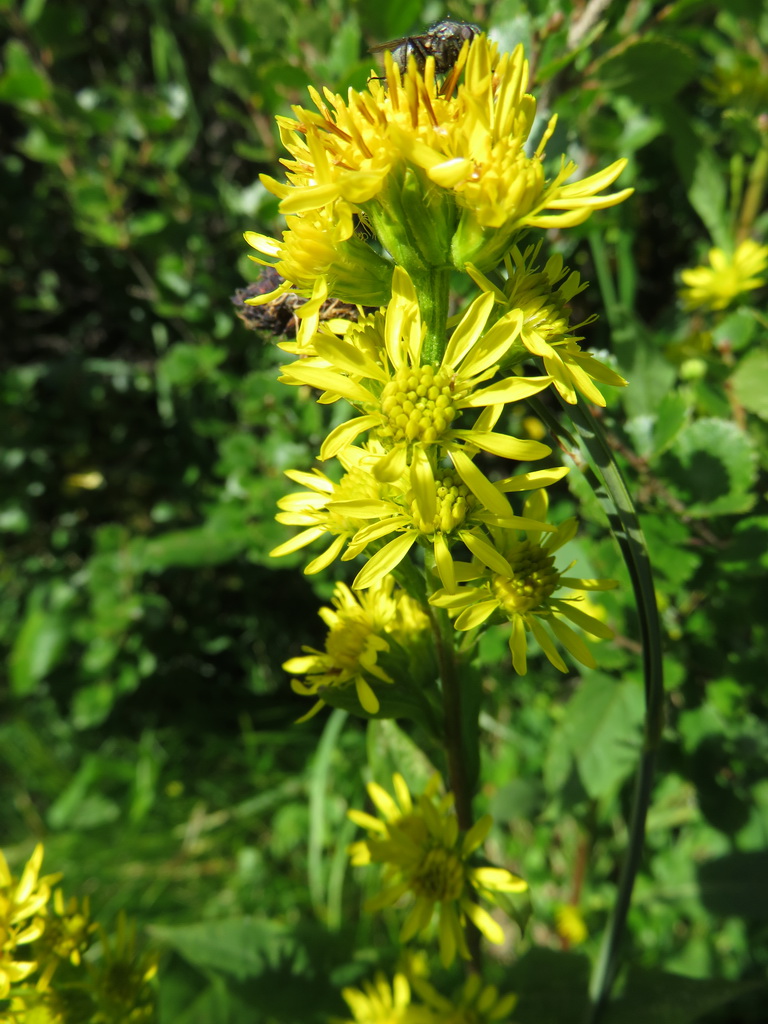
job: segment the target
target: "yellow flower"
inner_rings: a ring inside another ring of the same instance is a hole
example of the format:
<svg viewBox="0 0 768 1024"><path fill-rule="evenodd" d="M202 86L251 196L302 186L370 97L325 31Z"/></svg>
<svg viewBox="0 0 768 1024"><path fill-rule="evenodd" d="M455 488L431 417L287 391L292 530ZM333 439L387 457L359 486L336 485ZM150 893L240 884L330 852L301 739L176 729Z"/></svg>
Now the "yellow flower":
<svg viewBox="0 0 768 1024"><path fill-rule="evenodd" d="M369 838L349 847L353 864L379 863L384 865L383 878L387 886L366 904L366 909L373 911L397 904L406 894L411 897L412 907L402 926L400 938L404 943L429 929L436 909L438 913L438 934L441 962L449 967L458 953L465 958L470 957L464 931L468 918L490 942L500 944L504 937L503 930L490 914L475 901L475 896L492 900L494 892L520 893L527 889L527 883L503 868L470 866L470 858L484 841L492 825L492 819L486 815L462 835L454 810L452 794L439 796L440 779L434 776L415 804L403 777L398 774L392 777L397 800L374 782L368 785L369 796L381 813L381 819L356 810L348 812L349 818L369 832Z"/></svg>
<svg viewBox="0 0 768 1024"><path fill-rule="evenodd" d="M569 519L542 540L539 531L528 530L521 536L512 531L489 530L494 540L494 547L487 552L476 551L473 563L457 569L458 582L467 583L454 594L444 589L431 596L430 602L456 616L454 626L459 631L470 630L493 618L510 621L511 627L509 643L514 669L521 675L527 671L527 632L531 632L550 662L560 671L566 672L567 668L549 632L581 664L594 668L595 659L584 641L564 620L568 620L595 637L610 638L613 634L609 627L580 608L575 597L564 598L554 596L560 588L584 591L606 590L616 587L616 581L564 577L554 566L554 552L573 538L577 528L576 519ZM548 502L546 491L539 490L525 502L524 514L534 519L545 520Z"/></svg>
<svg viewBox="0 0 768 1024"><path fill-rule="evenodd" d="M36 961L15 958L16 947L31 944L45 932L47 907L51 894L51 886L60 876L51 875L40 878L39 874L44 854L43 844L37 844L19 879L12 875L4 855L0 850L0 999L7 998L12 985L28 977L37 967Z"/></svg>
<svg viewBox="0 0 768 1024"><path fill-rule="evenodd" d="M387 302L393 265L354 232L351 210L346 204L336 203L318 209L302 217L288 216L281 242L253 231L246 232L244 236L247 243L261 255L248 257L261 265L272 267L286 280L274 290L247 300L247 305L261 305L288 291L317 298L319 294L313 291L319 278L323 283L322 302L330 294L342 300L369 306L378 306ZM307 310L302 306L296 315L307 316Z"/></svg>
<svg viewBox="0 0 768 1024"><path fill-rule="evenodd" d="M64 961L68 961L74 966L79 966L86 951L91 944L97 925L91 921L89 903L87 898L80 904L74 896L65 904L62 889L56 889L46 922L45 932L35 944L35 954L40 963L41 975L36 984L37 991L44 991L49 985L56 969Z"/></svg>
<svg viewBox="0 0 768 1024"><path fill-rule="evenodd" d="M0 1016L0 1024L65 1024L75 1016L66 1012L69 1008L59 1007L53 1004L60 1002L50 991L42 993L29 991L22 997L13 997L8 1011L8 1016ZM79 1001L89 1010L93 1009L92 1005L86 998ZM88 1019L90 1018L80 1014L73 1019Z"/></svg>
<svg viewBox="0 0 768 1024"><path fill-rule="evenodd" d="M311 360L299 360L283 369L282 380L323 390L325 401L343 397L361 412L332 431L322 445L320 457L324 460L340 455L363 431L370 431L386 453L373 469L379 480L398 479L410 465L414 490L428 471L433 475L430 487L434 488L436 464L414 453L450 456L459 475L472 491L476 474L467 480L462 468L469 460L456 459L456 455L479 450L510 459L528 460L546 457L552 449L536 441L518 439L492 430L505 405L543 391L551 378L511 376L488 384L520 330L521 313L513 309L484 331L494 300L489 294L475 299L454 329L439 365L421 363L424 332L412 281L400 267L393 274L392 297L383 320L383 344L378 344L379 332L368 323L357 329L353 324L343 339L329 333L318 333L314 339L315 351L329 366L319 366ZM461 412L484 409L470 429L453 426Z"/></svg>
<svg viewBox="0 0 768 1024"><path fill-rule="evenodd" d="M579 945L585 941L589 933L582 914L579 908L572 904L563 904L555 911L556 931L570 945Z"/></svg>
<svg viewBox="0 0 768 1024"><path fill-rule="evenodd" d="M137 945L135 925L121 912L118 916L115 932L109 935L100 927L102 957L89 970L90 990L98 1011L92 1016L94 1021L119 1021L123 1024L148 1024L156 1019L156 993L152 983L157 973L158 955L155 951L140 952Z"/></svg>
<svg viewBox="0 0 768 1024"><path fill-rule="evenodd" d="M711 248L708 255L709 265L681 271L681 277L685 287L680 293L685 309L715 311L724 309L740 296L765 284L764 272L768 263L768 246L761 245L750 239L746 239L730 254L719 248Z"/></svg>
<svg viewBox="0 0 768 1024"><path fill-rule="evenodd" d="M581 282L579 274L564 266L562 256L556 254L550 257L542 270L534 265L541 247L539 243L522 252L516 245L504 259L507 279L502 288L498 287L473 267L467 268L469 274L483 291L491 295L506 309L518 309L522 314L523 320L519 337L510 353L511 360L516 363L528 353L541 358L554 386L566 402L576 404L578 391L595 404L605 406L605 399L592 381L614 386L625 386L628 382L617 373L580 348L578 342L583 339L571 336L571 332L592 322L594 316L576 325L570 325L570 303L587 285Z"/></svg>
<svg viewBox="0 0 768 1024"><path fill-rule="evenodd" d="M344 510L350 500L374 500L380 497L382 485L360 463L369 455L365 449L351 446L338 457L346 470L339 483L334 482L316 468L310 473L294 470L286 471L285 475L306 488L302 491L295 492L280 499L277 504L281 510L276 516L277 521L286 525L303 527L302 532L270 551L270 557L281 557L295 552L325 537L334 538L323 553L308 564L304 570L305 574L315 574L327 568L344 550L349 541L367 522L363 517L356 517Z"/></svg>
<svg viewBox="0 0 768 1024"><path fill-rule="evenodd" d="M374 982L364 982L363 990L349 987L342 990L342 994L353 1015L354 1024L405 1024L414 1019L409 1012L411 1001L410 987L407 978L401 973L396 974L391 985L382 972L377 972ZM337 1020L333 1024L353 1024L353 1022Z"/></svg>
<svg viewBox="0 0 768 1024"><path fill-rule="evenodd" d="M415 629L419 609L403 590L393 593L394 579L390 576L376 588L360 595L354 595L344 583L337 583L332 601L334 608L322 608L319 614L329 628L324 651L318 651L304 645L305 656L290 658L283 666L286 671L308 676L305 680L292 679L292 687L298 694L315 696L331 689L341 689L354 685L360 704L368 714L375 715L379 710L380 704L369 682L371 678L380 682L392 683L392 678L376 663L380 654L389 650L389 643L386 637L391 627ZM325 703L321 697L301 722L315 715ZM429 628L429 619L421 612L421 629Z"/></svg>
<svg viewBox="0 0 768 1024"><path fill-rule="evenodd" d="M371 549L371 555L354 580L353 589L361 590L379 583L397 568L417 542L432 551L443 586L455 590L454 560L450 549L459 542L474 550L475 545L489 542L482 532L488 524L510 528L535 528L554 531L554 527L515 515L504 494L550 486L569 472L563 467L533 471L490 483L460 451L454 457L471 489L452 467L422 470L423 453L419 454L414 471L405 474L397 481L378 482L372 471L380 461L384 450L374 442L363 447L349 446L339 457L348 470L337 485L317 469L312 472L286 471L287 476L307 488L279 499L278 522L304 528L301 533L270 551L272 557L282 557L327 536L334 538L326 549L304 568L307 575L321 571L337 558L348 561Z"/></svg>
<svg viewBox="0 0 768 1024"><path fill-rule="evenodd" d="M479 974L472 974L464 983L456 997L451 1000L440 994L430 982L417 976L412 978L413 989L429 1008L436 1011L435 1018L442 1024L503 1024L510 1021L510 1017L518 1001L516 994L500 995L494 985L484 985Z"/></svg>
<svg viewBox="0 0 768 1024"><path fill-rule="evenodd" d="M484 527L555 530L553 527L515 515L503 493L506 489L523 490L549 485L562 478L568 470L561 468L521 474L507 481L491 484L464 455L457 453L455 457L465 479L473 481L471 490L454 469L439 469L436 473L426 466L420 480L417 467L410 477L418 482L412 489L407 480L391 487L383 487L379 499L356 499L335 507L361 519L374 520L351 538L343 560L355 557L370 545L393 533L395 537L377 550L358 574L353 583L354 589L363 589L375 584L395 570L417 542L431 548L440 580L447 590L455 591L457 565L450 551L458 541L471 550L488 543Z"/></svg>
<svg viewBox="0 0 768 1024"><path fill-rule="evenodd" d="M288 170L288 186L262 175L263 183L280 198L283 214L303 218L330 206L339 221L349 217L346 209L361 213L393 260L415 274L420 269L445 267L448 259L461 270L469 261L483 271L499 263L519 233L529 227L564 227L584 222L593 210L616 204L628 196L631 190L599 196L619 175L627 162L621 159L600 173L566 185L578 167L564 158L555 177L547 180L542 163L544 146L554 130L554 118L535 152L529 156L525 148L535 120L536 100L526 93L529 69L521 48L499 57L497 46L481 33L461 55L457 71L466 58L465 78L455 91L436 82L433 61L428 60L423 75L412 61L403 76L386 54L386 85L374 78L363 93L350 90L346 99L327 91L309 90L317 111L294 106L294 118L279 118L282 139L292 158L284 162Z"/></svg>

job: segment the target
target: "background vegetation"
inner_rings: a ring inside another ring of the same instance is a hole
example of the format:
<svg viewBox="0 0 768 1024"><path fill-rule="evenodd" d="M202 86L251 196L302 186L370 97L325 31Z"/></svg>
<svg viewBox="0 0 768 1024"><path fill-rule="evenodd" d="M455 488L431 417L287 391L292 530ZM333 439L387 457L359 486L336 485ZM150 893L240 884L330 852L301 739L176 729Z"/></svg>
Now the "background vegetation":
<svg viewBox="0 0 768 1024"><path fill-rule="evenodd" d="M486 4L332 0L103 0L1 0L0 311L1 320L0 634L7 670L0 699L0 842L16 864L43 838L47 871L63 870L68 891L87 894L105 924L124 908L167 950L159 972L162 1022L315 1022L345 1011L337 991L396 959L396 929L360 916L361 894L345 866L346 808L363 805L367 762L381 777L413 752L392 723L369 731L337 711L294 726L307 704L291 693L280 663L324 635L315 611L330 594L330 581L303 577L299 557L275 563L266 553L287 535L272 519L287 467L310 467L329 412L275 382L280 352L234 317L229 295L257 277L241 237L244 230L281 231L276 202L257 181L282 155L272 116L305 99L307 84L364 87L372 64L367 48L451 14L484 24L504 47L525 42L543 112L561 115L551 152L569 151L587 171L626 155L634 199L551 241L593 285L579 299L589 345L610 351L632 386L610 400L603 421L624 468L651 548L666 634L667 718L644 859L629 922L626 989L607 1020L634 1022L633 992L656 1021L764 1022L768 957L768 813L766 675L768 348L759 291L721 313L684 312L678 297L680 269L704 262L710 247L766 234L763 198L768 151L768 10L754 0L680 0L669 5L498 0ZM539 658L524 679L513 678L503 639L483 646L480 664L496 709L482 720L489 742L481 801L497 818L497 858L529 879L531 918L495 967L500 983L521 993L519 1024L579 1021L587 977L612 900L626 835L624 820L641 741L642 689L637 623L626 573L594 494L575 470L561 488L555 522L576 509L585 524L573 551L583 576L617 576L623 585L604 600L619 639L600 648L601 670L560 678ZM556 914L566 904L578 907L589 934L576 952Z"/></svg>

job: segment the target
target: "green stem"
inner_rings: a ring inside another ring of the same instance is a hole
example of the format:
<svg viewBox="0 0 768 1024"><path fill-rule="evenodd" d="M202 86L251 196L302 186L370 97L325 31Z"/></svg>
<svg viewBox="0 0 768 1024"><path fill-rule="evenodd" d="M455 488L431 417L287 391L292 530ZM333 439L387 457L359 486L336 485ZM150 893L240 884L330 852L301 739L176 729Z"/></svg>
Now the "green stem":
<svg viewBox="0 0 768 1024"><path fill-rule="evenodd" d="M764 144L758 153L752 165L749 175L747 189L742 205L737 228L737 241L743 241L748 237L761 208L768 175L768 147Z"/></svg>
<svg viewBox="0 0 768 1024"><path fill-rule="evenodd" d="M643 534L627 488L608 441L599 423L582 403L567 410L578 432L598 481L595 493L607 513L629 571L638 608L643 654L646 706L644 749L637 772L629 828L628 846L619 881L616 900L590 983L590 1024L595 1024L609 996L618 968L619 954L635 879L643 852L646 817L651 798L655 754L661 738L664 694L661 634L650 562Z"/></svg>
<svg viewBox="0 0 768 1024"><path fill-rule="evenodd" d="M628 847L622 867L617 890L616 900L592 975L589 988L590 1006L589 1023L593 1024L599 1019L616 977L618 966L618 952L622 942L634 884L644 847L645 825L652 789L655 760L655 749L646 749L643 753L636 778L630 822Z"/></svg>
<svg viewBox="0 0 768 1024"><path fill-rule="evenodd" d="M454 796L459 826L463 830L468 830L473 825L472 810L472 794L469 787L463 750L462 710L461 687L453 645L445 630L445 614L429 606L429 611L436 648L443 706L443 727L449 783Z"/></svg>
<svg viewBox="0 0 768 1024"><path fill-rule="evenodd" d="M411 273L419 304L422 319L426 327L426 334L422 352L422 363L438 365L442 360L447 344L446 324L448 315L450 271L443 269L431 269L421 274Z"/></svg>
<svg viewBox="0 0 768 1024"><path fill-rule="evenodd" d="M459 827L464 833L471 828L473 823L471 785L468 777L463 736L463 723L466 712L462 701L461 678L458 668L453 640L453 631L446 614L430 606L429 611L436 646L443 704L443 719L444 739L450 788L453 794ZM467 922L465 932L472 968L479 972L481 962L480 933L471 922Z"/></svg>

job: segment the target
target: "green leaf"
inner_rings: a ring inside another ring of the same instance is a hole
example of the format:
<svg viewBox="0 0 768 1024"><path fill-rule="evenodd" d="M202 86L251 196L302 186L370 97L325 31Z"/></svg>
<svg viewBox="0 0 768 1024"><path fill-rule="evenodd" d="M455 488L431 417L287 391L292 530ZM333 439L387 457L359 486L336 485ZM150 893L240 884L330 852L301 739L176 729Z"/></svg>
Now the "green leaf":
<svg viewBox="0 0 768 1024"><path fill-rule="evenodd" d="M730 231L727 207L727 187L715 154L698 143L689 128L684 134L695 147L683 157L684 163L690 163L691 152L696 154L689 181L688 192L689 200L707 228L714 244L721 248L727 248L730 240ZM677 156L682 140L677 138L678 145L675 151Z"/></svg>
<svg viewBox="0 0 768 1024"><path fill-rule="evenodd" d="M29 695L57 664L64 653L69 637L66 611L51 600L51 590L46 586L39 586L31 592L27 605L25 616L10 653L9 664L11 691L17 698Z"/></svg>
<svg viewBox="0 0 768 1024"><path fill-rule="evenodd" d="M731 1003L746 993L756 991L762 983L753 981L743 982L729 982L723 979L703 980L665 973L658 970L631 967L625 989L621 997L614 1003L610 1004L601 1020L603 1024L647 1024L650 1020L655 1024L693 1024L709 1014Z"/></svg>
<svg viewBox="0 0 768 1024"><path fill-rule="evenodd" d="M406 719L417 722L423 726L427 726L429 719L429 708L424 696L406 677L387 684L370 677L369 681L380 704L379 711L372 717L362 708L354 684L343 688L329 688L322 693L323 700L331 707L343 710L366 720L393 720Z"/></svg>
<svg viewBox="0 0 768 1024"><path fill-rule="evenodd" d="M117 820L121 814L121 808L118 802L105 796L100 790L104 785L104 780L109 777L111 767L108 761L96 755L90 755L83 760L78 771L51 806L47 815L47 822L52 829L80 829L85 830L102 826L109 822Z"/></svg>
<svg viewBox="0 0 768 1024"><path fill-rule="evenodd" d="M696 549L690 548L690 528L671 512L659 512L641 517L642 526L659 586L668 591L673 591L684 584L691 578L701 562L701 556Z"/></svg>
<svg viewBox="0 0 768 1024"><path fill-rule="evenodd" d="M712 330L712 340L715 348L724 349L730 352L741 352L754 343L758 350L762 336L763 330L753 311L748 305L739 307L723 316Z"/></svg>
<svg viewBox="0 0 768 1024"><path fill-rule="evenodd" d="M101 680L89 685L82 685L74 696L72 704L72 720L75 727L80 730L88 729L100 724L107 718L119 695L117 686L110 680ZM138 673L134 673L134 689L139 681ZM127 671L131 670L132 666L126 666Z"/></svg>
<svg viewBox="0 0 768 1024"><path fill-rule="evenodd" d="M650 103L667 100L678 92L698 74L694 56L689 49L678 42L667 38L647 37L630 41L618 52L614 51L599 65L598 71L603 87L613 92L624 92L640 103Z"/></svg>
<svg viewBox="0 0 768 1024"><path fill-rule="evenodd" d="M153 938L173 949L189 962L203 969L220 971L239 979L258 976L290 961L298 971L307 954L299 944L293 928L284 924L256 917L240 917L225 920L207 921L179 926L155 925L150 930Z"/></svg>
<svg viewBox="0 0 768 1024"><path fill-rule="evenodd" d="M208 344L195 345L184 343L176 343L162 360L161 367L165 379L174 386L184 389L206 380L216 373L218 367L226 358L227 353L225 347Z"/></svg>
<svg viewBox="0 0 768 1024"><path fill-rule="evenodd" d="M421 0L402 0L395 4L364 4L360 11L364 30L368 33L378 42L385 42L415 32L423 31L424 27L419 27L419 21L423 5Z"/></svg>
<svg viewBox="0 0 768 1024"><path fill-rule="evenodd" d="M702 516L729 514L748 511L757 499L750 490L755 483L757 472L757 459L752 441L737 425L729 421L715 418L701 418L683 430L665 456L663 461L670 489L684 501L689 515Z"/></svg>
<svg viewBox="0 0 768 1024"><path fill-rule="evenodd" d="M19 40L11 39L7 44L4 51L4 72L0 78L0 101L11 103L24 103L45 100L50 96L51 88L46 76L38 71L27 49Z"/></svg>
<svg viewBox="0 0 768 1024"><path fill-rule="evenodd" d="M158 233L165 228L169 221L169 216L165 213L159 210L149 210L135 215L128 220L128 227L131 237L136 238Z"/></svg>
<svg viewBox="0 0 768 1024"><path fill-rule="evenodd" d="M27 25L31 26L39 19L45 8L47 0L25 0L22 11L22 16Z"/></svg>
<svg viewBox="0 0 768 1024"><path fill-rule="evenodd" d="M642 685L630 680L619 682L607 676L596 674L585 679L567 707L563 730L564 740L573 754L579 775L587 793L596 799L613 792L632 772L636 766L641 744L644 708Z"/></svg>
<svg viewBox="0 0 768 1024"><path fill-rule="evenodd" d="M656 420L653 433L653 454L658 455L666 449L674 440L687 421L689 412L689 402L682 392L676 390L666 392L656 411Z"/></svg>
<svg viewBox="0 0 768 1024"><path fill-rule="evenodd" d="M768 352L764 349L753 349L740 361L729 382L735 396L738 401L746 410L755 414L764 420L768 420Z"/></svg>
<svg viewBox="0 0 768 1024"><path fill-rule="evenodd" d="M309 889L313 904L320 913L324 909L327 878L327 871L324 864L327 839L326 834L329 820L328 805L333 789L331 782L335 766L339 763L340 736L348 715L343 711L335 710L328 718L315 754L310 777L309 798L308 873Z"/></svg>
<svg viewBox="0 0 768 1024"><path fill-rule="evenodd" d="M749 576L757 576L762 580L768 567L768 516L754 516L739 520L730 536L728 547L722 552L720 565L726 572Z"/></svg>
<svg viewBox="0 0 768 1024"><path fill-rule="evenodd" d="M219 565L231 560L245 551L258 539L258 527L254 524L226 523L217 520L216 524L185 530L170 531L148 541L139 547L143 567L149 572L158 573L170 568L183 566L191 568Z"/></svg>
<svg viewBox="0 0 768 1024"><path fill-rule="evenodd" d="M247 1024L248 1016L233 1015L232 999L223 978L214 975L205 989L201 992L188 993L185 987L179 985L177 979L164 973L160 980L160 992L159 997L160 1017L162 1021L172 1021L176 1024L241 1024Z"/></svg>
<svg viewBox="0 0 768 1024"><path fill-rule="evenodd" d="M393 720L376 720L370 721L367 732L368 759L373 779L392 794L392 776L395 771L400 772L406 780L412 793L417 794L422 792L427 782L436 769L423 750Z"/></svg>

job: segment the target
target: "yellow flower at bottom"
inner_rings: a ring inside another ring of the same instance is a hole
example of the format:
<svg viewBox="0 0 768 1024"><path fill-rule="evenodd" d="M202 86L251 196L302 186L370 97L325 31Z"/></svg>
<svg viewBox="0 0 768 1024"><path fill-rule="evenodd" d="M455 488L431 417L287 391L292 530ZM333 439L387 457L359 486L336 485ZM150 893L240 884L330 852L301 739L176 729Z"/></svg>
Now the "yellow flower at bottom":
<svg viewBox="0 0 768 1024"><path fill-rule="evenodd" d="M51 884L59 879L57 874L39 878L44 852L42 844L37 844L19 879L12 875L4 855L0 850L0 999L7 998L12 985L27 978L37 967L37 962L24 957L16 959L15 953L18 946L27 945L40 938L45 930L45 918L51 894Z"/></svg>
<svg viewBox="0 0 768 1024"><path fill-rule="evenodd" d="M520 893L528 890L526 881L501 868L471 866L470 859L486 838L493 820L487 815L480 819L466 832L460 832L451 794L441 797L438 791L439 780L434 777L418 801L413 802L403 777L395 774L393 782L398 799L397 803L379 786L372 784L368 786L369 795L383 815L383 820L357 811L347 812L350 819L369 831L369 838L349 848L353 864L378 863L383 865L384 888L365 905L367 910L374 911L398 904L405 895L411 896L412 906L402 926L400 940L406 943L416 935L428 931L437 909L440 958L444 966L450 966L458 953L466 959L470 957L465 934L468 919L491 943L502 944L505 934L496 920L476 901L478 897L492 901L494 892Z"/></svg>
<svg viewBox="0 0 768 1024"><path fill-rule="evenodd" d="M727 253L718 247L710 249L708 256L710 266L702 266L682 271L681 278L686 287L679 292L685 308L690 311L697 310L715 311L724 309L740 296L765 285L765 279L762 275L768 265L768 246L760 245L749 238L737 245L735 252Z"/></svg>
<svg viewBox="0 0 768 1024"><path fill-rule="evenodd" d="M149 1024L156 1019L156 994L153 982L157 974L158 954L155 950L140 951L137 944L135 923L128 920L124 913L120 912L117 918L115 930L109 935L100 927L102 958L89 969L91 994L98 1009L92 1020L97 1021L119 1021L123 1024Z"/></svg>
<svg viewBox="0 0 768 1024"><path fill-rule="evenodd" d="M350 987L343 989L342 994L353 1015L354 1024L405 1024L409 1021L415 1022L415 1018L409 1012L411 997L410 987L404 974L396 974L391 985L382 972L377 972L374 982L364 982L362 990ZM353 1024L352 1021L338 1021L333 1024Z"/></svg>
<svg viewBox="0 0 768 1024"><path fill-rule="evenodd" d="M458 994L453 999L449 999L439 993L431 983L420 977L412 977L412 984L415 991L424 1001L426 1005L435 1011L435 1018L442 1024L507 1024L518 1001L516 994L500 995L494 985L484 985L480 976L474 973L466 980Z"/></svg>

